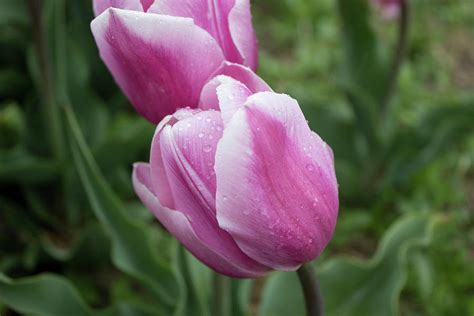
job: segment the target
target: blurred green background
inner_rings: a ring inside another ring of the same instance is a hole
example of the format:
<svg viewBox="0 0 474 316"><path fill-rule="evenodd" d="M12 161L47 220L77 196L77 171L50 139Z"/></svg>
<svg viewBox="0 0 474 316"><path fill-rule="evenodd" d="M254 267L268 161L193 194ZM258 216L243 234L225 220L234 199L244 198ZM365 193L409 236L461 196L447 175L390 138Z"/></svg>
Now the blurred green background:
<svg viewBox="0 0 474 316"><path fill-rule="evenodd" d="M365 0L252 0L254 20L260 44L260 75L278 92L288 93L299 101L310 124L334 149L340 190L341 206L337 230L328 250L315 262L328 316L403 315L474 315L474 3L470 0L414 0L410 2L410 29L406 54L391 102L385 102L388 72L397 39L398 22L383 20ZM212 273L181 248L138 202L131 187L131 163L146 160L154 127L135 114L99 58L88 26L93 17L90 1L44 0L0 0L0 315L210 315L215 304ZM261 280L230 281L225 297L229 315L304 315L302 296L295 274L276 272Z"/></svg>

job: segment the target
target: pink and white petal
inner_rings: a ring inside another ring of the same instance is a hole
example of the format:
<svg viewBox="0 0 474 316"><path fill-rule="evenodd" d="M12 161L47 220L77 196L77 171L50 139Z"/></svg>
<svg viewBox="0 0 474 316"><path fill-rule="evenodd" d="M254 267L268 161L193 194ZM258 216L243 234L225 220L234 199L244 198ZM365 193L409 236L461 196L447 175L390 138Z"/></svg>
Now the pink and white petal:
<svg viewBox="0 0 474 316"><path fill-rule="evenodd" d="M147 12L151 6L155 1L156 0L141 0L141 3L144 11Z"/></svg>
<svg viewBox="0 0 474 316"><path fill-rule="evenodd" d="M99 15L109 8L116 8L128 10L139 11L143 11L143 7L141 2L139 1L141 0L93 0L93 8L95 16Z"/></svg>
<svg viewBox="0 0 474 316"><path fill-rule="evenodd" d="M238 81L228 77L225 77L229 79L223 81L217 88L217 94L219 102L220 109L223 122L226 127L232 118L235 113L239 109L244 105L248 98L252 93L247 87Z"/></svg>
<svg viewBox="0 0 474 316"><path fill-rule="evenodd" d="M237 111L227 126L222 139L218 146L216 163L217 191L216 197L218 222L221 227L230 233L239 246L248 256L261 263L272 268L282 270L296 270L302 263L312 260L320 254L331 238L335 227L338 209L338 191L331 151L319 137L310 130L297 102L288 96L264 91L249 97L244 107Z"/></svg>
<svg viewBox="0 0 474 316"><path fill-rule="evenodd" d="M226 260L233 263L243 270L248 271L256 276L267 272L268 268L252 260L240 250L230 235L218 226L215 211L215 189L214 158L217 144L222 134L222 122L218 112L206 111L177 122L172 126L168 125L163 128L158 137L153 138L151 161L152 178L160 176L168 179L170 190L173 197L175 209L183 213L188 218L195 233L200 240ZM165 170L164 174L159 175L154 166ZM153 178L153 183L157 182Z"/></svg>
<svg viewBox="0 0 474 316"><path fill-rule="evenodd" d="M245 66L236 63L224 62L218 70L212 76L225 75L233 78L241 82L247 86L253 93L269 91L272 91L271 87L251 69Z"/></svg>
<svg viewBox="0 0 474 316"><path fill-rule="evenodd" d="M168 15L193 18L196 24L211 34L216 40L224 52L226 60L240 64L244 64L252 69L256 69L257 63L257 56L256 37L252 25L249 0L212 0L208 1L196 0L162 0L156 2L150 7L149 12Z"/></svg>
<svg viewBox="0 0 474 316"><path fill-rule="evenodd" d="M253 93L268 91L272 91L268 84L249 68L241 65L227 62L224 62L220 68L212 75L213 79L208 82L204 87L201 93L200 100L200 108L205 109L219 109L218 99L216 93L216 87L221 84L221 79L216 79L220 74L235 79L243 84Z"/></svg>
<svg viewBox="0 0 474 316"><path fill-rule="evenodd" d="M202 241L196 234L188 218L182 213L162 206L159 200L153 191L151 180L150 168L148 164L142 163L138 163L134 165L133 177L133 185L136 193L144 204L166 228L175 237L196 257L211 268L220 273L233 277L241 278L250 277L257 277L263 274L261 271L252 271L241 267L236 263L228 261Z"/></svg>
<svg viewBox="0 0 474 316"><path fill-rule="evenodd" d="M165 168L163 162L161 158L161 151L160 146L151 147L150 160L154 162L150 169L151 177L151 181L154 193L160 202L161 205L166 208L175 209L175 205L173 197L167 177L165 175ZM152 144L159 141L160 134L164 127L177 121L176 117L173 115L168 115L159 123L155 131L154 137L152 141ZM185 111L184 109L177 112ZM156 156L159 159L155 159Z"/></svg>
<svg viewBox="0 0 474 316"><path fill-rule="evenodd" d="M201 90L211 74L215 72L224 60L221 49L209 34L195 25L191 19L158 15L117 9L109 9L94 20L91 25L102 58L118 83L138 112L150 121L157 124L167 114L174 113L177 108L189 106L197 108Z"/></svg>
<svg viewBox="0 0 474 316"><path fill-rule="evenodd" d="M203 109L213 109L221 111L223 120L226 125L231 116L238 108L244 104L247 99L252 93L244 84L230 77L223 75L219 75L206 84L201 93L200 107Z"/></svg>
<svg viewBox="0 0 474 316"><path fill-rule="evenodd" d="M235 4L229 15L229 30L234 43L243 59L245 65L255 70L258 66L258 51L256 34L255 33L252 22L252 18L250 6L250 0L235 0Z"/></svg>
<svg viewBox="0 0 474 316"><path fill-rule="evenodd" d="M172 140L176 148L177 157L180 161L187 175L194 185L202 189L201 192L212 209L212 213L215 218L215 200L216 186L214 166L217 144L222 137L223 131L223 124L220 112L211 110L209 111L196 112L194 115L181 120L175 123L172 128Z"/></svg>

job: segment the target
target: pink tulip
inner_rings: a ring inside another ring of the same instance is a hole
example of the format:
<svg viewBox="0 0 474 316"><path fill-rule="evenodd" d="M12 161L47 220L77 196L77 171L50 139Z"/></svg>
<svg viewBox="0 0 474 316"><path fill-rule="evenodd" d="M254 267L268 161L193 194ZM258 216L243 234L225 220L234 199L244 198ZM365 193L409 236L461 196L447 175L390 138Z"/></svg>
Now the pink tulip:
<svg viewBox="0 0 474 316"><path fill-rule="evenodd" d="M397 18L400 14L402 2L403 0L373 0L374 4L381 13L384 18L388 19L392 19Z"/></svg>
<svg viewBox="0 0 474 316"><path fill-rule="evenodd" d="M249 0L232 0L212 1L190 0L162 0L158 1L148 0L94 0L94 13L99 16L90 24L102 58L118 84L127 96L138 112L151 122L158 123L164 116L174 113L178 108L185 107L197 108L201 91L206 82L225 68L224 63L235 64L235 68L242 67L241 72L251 71L245 67L255 70L257 66L256 37L252 26Z"/></svg>
<svg viewBox="0 0 474 316"><path fill-rule="evenodd" d="M133 182L136 193L162 224L191 252L200 260L216 271L234 277L259 277L271 270L293 271L319 255L332 237L338 213L338 190L332 151L318 135L311 131L297 102L289 96L268 91L255 93L244 84L227 76L218 76L208 83L199 101L204 109L182 109L164 119L158 126L152 143L150 163L137 163L134 168ZM216 101L219 109L213 109Z"/></svg>

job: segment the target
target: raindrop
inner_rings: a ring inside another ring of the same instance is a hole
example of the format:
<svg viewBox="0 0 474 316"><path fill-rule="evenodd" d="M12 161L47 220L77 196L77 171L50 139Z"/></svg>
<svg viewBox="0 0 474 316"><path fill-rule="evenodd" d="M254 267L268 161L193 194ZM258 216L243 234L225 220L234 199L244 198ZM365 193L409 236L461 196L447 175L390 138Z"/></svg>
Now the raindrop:
<svg viewBox="0 0 474 316"><path fill-rule="evenodd" d="M207 153L211 152L212 151L212 147L209 145L207 145L203 147L203 151Z"/></svg>
<svg viewBox="0 0 474 316"><path fill-rule="evenodd" d="M204 133L202 132L201 131L198 135L199 138L203 138L204 137Z"/></svg>

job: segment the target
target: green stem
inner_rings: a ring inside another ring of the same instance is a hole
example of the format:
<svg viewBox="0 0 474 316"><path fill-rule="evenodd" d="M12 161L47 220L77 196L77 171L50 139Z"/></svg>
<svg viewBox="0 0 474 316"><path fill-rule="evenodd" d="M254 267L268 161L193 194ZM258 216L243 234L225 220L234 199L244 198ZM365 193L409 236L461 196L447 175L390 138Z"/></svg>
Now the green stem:
<svg viewBox="0 0 474 316"><path fill-rule="evenodd" d="M36 53L40 72L40 80L39 84L42 95L42 101L44 109L43 113L46 127L48 134L50 146L55 157L58 161L62 161L64 157L64 140L62 135L61 116L56 100L49 55L42 17L42 0L28 0L31 21Z"/></svg>
<svg viewBox="0 0 474 316"><path fill-rule="evenodd" d="M215 273L213 280L213 297L212 316L231 316L231 286L230 279L219 274Z"/></svg>
<svg viewBox="0 0 474 316"><path fill-rule="evenodd" d="M391 109L391 100L394 93L402 65L405 58L407 49L409 33L410 11L408 1L401 1L401 11L399 19L399 23L398 42L397 42L391 67L387 79L387 83L384 96L383 96L381 105L382 107L382 114L384 118L390 113Z"/></svg>
<svg viewBox="0 0 474 316"><path fill-rule="evenodd" d="M314 268L308 264L304 264L297 272L303 292L306 306L306 312L307 316L324 316L324 307L322 298L318 282L316 278Z"/></svg>

